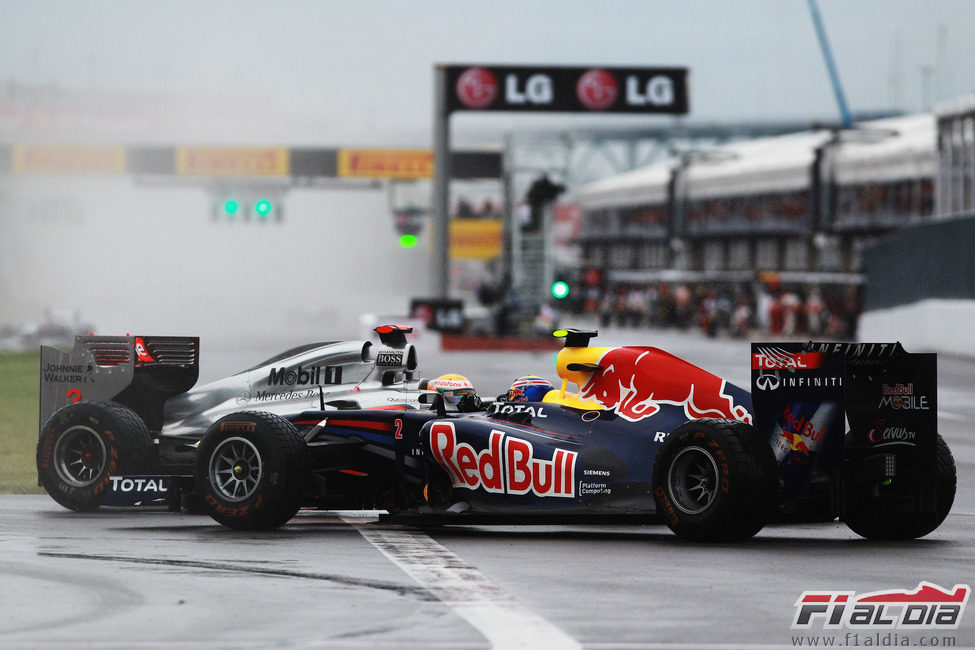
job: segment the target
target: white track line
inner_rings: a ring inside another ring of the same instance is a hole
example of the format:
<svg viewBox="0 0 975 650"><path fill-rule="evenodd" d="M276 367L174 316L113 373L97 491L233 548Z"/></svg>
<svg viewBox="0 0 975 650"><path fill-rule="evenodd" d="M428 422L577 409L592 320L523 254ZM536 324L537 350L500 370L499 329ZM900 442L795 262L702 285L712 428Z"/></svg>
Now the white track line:
<svg viewBox="0 0 975 650"><path fill-rule="evenodd" d="M557 627L527 609L489 580L475 568L434 540L419 531L405 531L357 526L360 533L389 559L479 631L489 642L492 648L550 648L571 649L583 647L579 643Z"/></svg>

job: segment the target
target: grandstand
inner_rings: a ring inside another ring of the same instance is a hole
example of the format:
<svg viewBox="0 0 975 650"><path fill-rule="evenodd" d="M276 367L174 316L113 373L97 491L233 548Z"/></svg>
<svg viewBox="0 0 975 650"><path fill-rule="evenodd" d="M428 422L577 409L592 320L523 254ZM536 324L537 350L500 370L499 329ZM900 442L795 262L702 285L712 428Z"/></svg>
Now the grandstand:
<svg viewBox="0 0 975 650"><path fill-rule="evenodd" d="M935 115L923 113L857 123L853 129L826 128L735 142L705 150L679 152L660 162L579 187L575 194L583 212L583 226L578 241L581 251L583 277L599 277L601 285L588 287L587 309L608 297L661 282L686 285L693 291L716 290L750 300L757 309L757 294L793 290L801 300L814 292L846 310L858 311L864 282L863 251L893 232L935 219L935 186L938 164Z"/></svg>

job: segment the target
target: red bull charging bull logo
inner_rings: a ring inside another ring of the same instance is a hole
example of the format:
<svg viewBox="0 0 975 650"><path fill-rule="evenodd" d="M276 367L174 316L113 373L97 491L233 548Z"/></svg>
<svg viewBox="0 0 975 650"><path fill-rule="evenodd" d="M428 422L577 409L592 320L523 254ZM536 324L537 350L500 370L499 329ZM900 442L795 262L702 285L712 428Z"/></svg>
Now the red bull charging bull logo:
<svg viewBox="0 0 975 650"><path fill-rule="evenodd" d="M601 369L594 372L581 388L580 398L593 400L627 420L635 422L651 416L660 411L662 405L682 406L687 419L710 417L731 418L748 423L752 422L751 415L744 406L735 404L733 397L726 393L726 381L674 356L655 348L619 347L610 349L597 361Z"/></svg>

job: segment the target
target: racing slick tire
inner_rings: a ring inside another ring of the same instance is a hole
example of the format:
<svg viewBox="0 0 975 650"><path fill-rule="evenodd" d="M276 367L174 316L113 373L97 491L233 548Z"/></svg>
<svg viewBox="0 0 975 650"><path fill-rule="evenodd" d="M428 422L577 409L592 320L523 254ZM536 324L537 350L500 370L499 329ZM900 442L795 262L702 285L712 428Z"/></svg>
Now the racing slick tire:
<svg viewBox="0 0 975 650"><path fill-rule="evenodd" d="M698 542L727 542L744 540L754 536L771 518L777 503L778 479L774 455L769 445L752 426L735 420L713 419L699 419L687 422L678 427L666 438L657 455L653 470L653 490L657 511L671 530L683 539Z"/></svg>
<svg viewBox="0 0 975 650"><path fill-rule="evenodd" d="M851 468L845 487L843 520L852 531L865 538L873 540L905 540L923 537L938 528L947 516L953 504L957 482L956 469L953 457L945 439L938 433L936 445L936 466L934 482L935 509L929 513L888 511L883 513L877 506L875 495L885 490L905 488L907 493L920 494L920 486L914 485L898 486L894 484L882 486L875 481L859 481L855 479L856 467ZM899 477L894 477L891 481L896 482Z"/></svg>
<svg viewBox="0 0 975 650"><path fill-rule="evenodd" d="M271 530L284 524L296 514L305 498L310 476L306 442L290 422L275 414L254 411L229 414L213 423L202 440L195 465L194 480L201 509L219 523L236 530Z"/></svg>
<svg viewBox="0 0 975 650"><path fill-rule="evenodd" d="M84 401L68 405L55 412L42 427L36 453L36 462L40 483L55 501L66 508L80 512L96 511L104 502L110 483L111 476L140 471L149 457L152 441L146 424L134 411L118 403L108 402Z"/></svg>

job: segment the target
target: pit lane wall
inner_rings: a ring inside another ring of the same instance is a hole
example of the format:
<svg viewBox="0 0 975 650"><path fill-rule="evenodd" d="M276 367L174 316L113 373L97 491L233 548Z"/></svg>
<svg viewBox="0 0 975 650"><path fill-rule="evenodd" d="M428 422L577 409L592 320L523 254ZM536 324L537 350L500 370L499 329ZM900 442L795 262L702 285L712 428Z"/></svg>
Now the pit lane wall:
<svg viewBox="0 0 975 650"><path fill-rule="evenodd" d="M864 252L865 273L867 280L863 314L859 322L858 337L862 341L899 340L910 351L933 351L941 353L975 357L975 225L975 214L967 214L922 225L902 231Z"/></svg>

